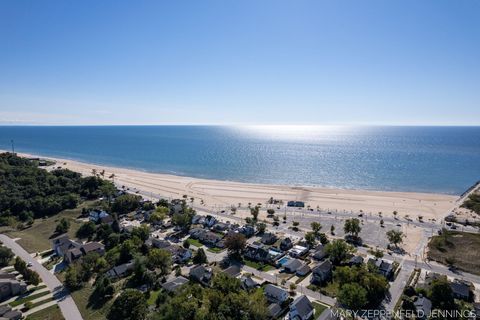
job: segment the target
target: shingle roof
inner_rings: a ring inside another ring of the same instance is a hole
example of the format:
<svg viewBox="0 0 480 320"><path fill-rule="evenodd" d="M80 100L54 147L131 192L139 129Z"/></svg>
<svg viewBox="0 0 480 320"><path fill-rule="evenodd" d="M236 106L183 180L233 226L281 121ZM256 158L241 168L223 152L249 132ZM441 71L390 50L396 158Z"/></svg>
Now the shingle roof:
<svg viewBox="0 0 480 320"><path fill-rule="evenodd" d="M291 303L291 308L294 307L296 308L297 312L300 316L304 317L314 310L314 309L309 299L304 295L301 296L296 298L292 304Z"/></svg>

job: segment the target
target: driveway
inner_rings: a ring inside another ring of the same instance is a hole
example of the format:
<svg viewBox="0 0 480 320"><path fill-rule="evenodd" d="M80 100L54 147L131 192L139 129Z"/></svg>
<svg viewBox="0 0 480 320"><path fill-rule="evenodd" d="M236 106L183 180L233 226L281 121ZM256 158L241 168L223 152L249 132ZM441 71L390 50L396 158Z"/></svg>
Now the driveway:
<svg viewBox="0 0 480 320"><path fill-rule="evenodd" d="M28 263L31 263L31 268L37 272L42 280L52 293L58 304L61 310L63 315L66 320L81 320L83 319L75 303L67 289L63 285L53 274L44 267L34 258L18 244L12 239L4 234L0 234L0 240L3 244L5 246L9 248L18 256Z"/></svg>

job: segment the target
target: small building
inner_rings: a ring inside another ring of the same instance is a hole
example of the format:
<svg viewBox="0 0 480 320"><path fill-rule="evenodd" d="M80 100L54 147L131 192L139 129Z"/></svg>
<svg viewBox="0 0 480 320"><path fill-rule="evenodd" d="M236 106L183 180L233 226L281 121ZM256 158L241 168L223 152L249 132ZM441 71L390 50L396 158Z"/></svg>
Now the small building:
<svg viewBox="0 0 480 320"><path fill-rule="evenodd" d="M112 268L106 272L106 276L110 278L121 278L127 276L131 271L134 267L134 263L131 261L126 263L116 266Z"/></svg>
<svg viewBox="0 0 480 320"><path fill-rule="evenodd" d="M286 251L292 248L293 246L293 244L290 238L289 237L282 239L282 241L280 243L280 250L285 251Z"/></svg>
<svg viewBox="0 0 480 320"><path fill-rule="evenodd" d="M379 273L383 275L385 278L390 279L393 277L393 268L392 264L384 260L380 259L375 259L371 258L368 260L368 264L374 265L377 269Z"/></svg>
<svg viewBox="0 0 480 320"><path fill-rule="evenodd" d="M272 233L264 233L262 236L261 241L263 244L270 245L274 244L278 239L276 235Z"/></svg>
<svg viewBox="0 0 480 320"><path fill-rule="evenodd" d="M270 260L268 249L266 248L261 244L258 244L254 243L252 244L248 244L244 252L244 256L249 259L254 261L263 262L269 262Z"/></svg>
<svg viewBox="0 0 480 320"><path fill-rule="evenodd" d="M96 242L88 242L90 243L86 243L81 246L80 249L83 254L84 255L88 255L86 254L94 252L102 256L103 255L105 254L105 247L102 243Z"/></svg>
<svg viewBox="0 0 480 320"><path fill-rule="evenodd" d="M301 257L307 254L308 252L308 248L303 246L297 245L294 246L288 251L290 256L291 256L295 258L297 257Z"/></svg>
<svg viewBox="0 0 480 320"><path fill-rule="evenodd" d="M284 302L288 300L289 294L286 290L280 287L271 284L267 284L264 289L264 293L266 297L269 302L282 304Z"/></svg>
<svg viewBox="0 0 480 320"><path fill-rule="evenodd" d="M450 285L454 298L462 300L469 301L471 296L470 287L470 285L465 282L457 280L456 280L450 283Z"/></svg>
<svg viewBox="0 0 480 320"><path fill-rule="evenodd" d="M326 251L324 246L320 244L315 248L313 252L312 257L317 260L321 260L325 258L327 255Z"/></svg>
<svg viewBox="0 0 480 320"><path fill-rule="evenodd" d="M426 319L429 315L431 311L432 307L432 305L431 301L427 298L421 295L415 299L413 303L415 307L417 314L420 319Z"/></svg>
<svg viewBox="0 0 480 320"><path fill-rule="evenodd" d="M330 280L332 276L332 265L330 261L329 260L325 260L318 265L312 269L312 274L311 283L316 284L322 285L323 284Z"/></svg>
<svg viewBox="0 0 480 320"><path fill-rule="evenodd" d="M290 306L289 317L290 320L307 320L312 318L315 310L309 299L304 295L298 297L294 300Z"/></svg>
<svg viewBox="0 0 480 320"><path fill-rule="evenodd" d="M173 279L162 284L162 288L167 291L170 292L176 292L180 287L189 282L189 280L182 276L180 276Z"/></svg>
<svg viewBox="0 0 480 320"><path fill-rule="evenodd" d="M4 300L12 297L18 295L25 293L27 289L27 285L25 282L14 279L0 279L0 300Z"/></svg>
<svg viewBox="0 0 480 320"><path fill-rule="evenodd" d="M243 289L246 290L251 290L256 288L259 287L259 284L249 276L243 276L240 278L242 290Z"/></svg>
<svg viewBox="0 0 480 320"><path fill-rule="evenodd" d="M240 275L241 269L238 265L232 265L230 266L224 270L222 272L232 277L238 277L236 276Z"/></svg>
<svg viewBox="0 0 480 320"><path fill-rule="evenodd" d="M110 215L106 212L102 210L93 210L89 212L89 220L96 223L99 222L101 218L104 218Z"/></svg>
<svg viewBox="0 0 480 320"><path fill-rule="evenodd" d="M305 206L304 202L300 201L288 201L287 204L288 207L294 207L301 208L305 207Z"/></svg>
<svg viewBox="0 0 480 320"><path fill-rule="evenodd" d="M311 270L311 268L307 265L303 264L300 268L297 269L296 274L297 276L302 277L307 275Z"/></svg>
<svg viewBox="0 0 480 320"><path fill-rule="evenodd" d="M253 226L249 225L245 225L245 226L239 228L238 231L238 232L242 234L247 238L249 238L253 236L255 232L255 230Z"/></svg>
<svg viewBox="0 0 480 320"><path fill-rule="evenodd" d="M214 230L218 232L223 232L229 229L230 225L226 223L221 222L217 222L212 228Z"/></svg>
<svg viewBox="0 0 480 320"><path fill-rule="evenodd" d="M213 275L211 268L208 268L201 265L197 265L191 269L189 275L191 279L200 283L205 286L209 286L211 280Z"/></svg>
<svg viewBox="0 0 480 320"><path fill-rule="evenodd" d="M303 264L300 260L296 259L289 259L283 266L285 272L290 273L296 273L298 269L302 267L303 265Z"/></svg>
<svg viewBox="0 0 480 320"><path fill-rule="evenodd" d="M172 261L178 264L182 264L187 262L188 261L189 261L192 256L192 251L188 249L182 247L178 245L171 245L163 249L167 251L172 255Z"/></svg>
<svg viewBox="0 0 480 320"><path fill-rule="evenodd" d="M275 319L279 317L282 312L282 307L277 303L270 303L267 309L268 311L268 315L269 315L271 319Z"/></svg>
<svg viewBox="0 0 480 320"><path fill-rule="evenodd" d="M364 258L360 256L355 256L351 258L348 263L349 266L361 266L363 264L364 260Z"/></svg>

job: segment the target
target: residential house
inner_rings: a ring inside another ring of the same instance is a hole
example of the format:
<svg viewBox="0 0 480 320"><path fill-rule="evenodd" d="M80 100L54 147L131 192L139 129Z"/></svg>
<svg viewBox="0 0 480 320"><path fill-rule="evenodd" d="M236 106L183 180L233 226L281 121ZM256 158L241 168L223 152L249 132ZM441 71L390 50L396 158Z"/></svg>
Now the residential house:
<svg viewBox="0 0 480 320"><path fill-rule="evenodd" d="M105 247L102 243L96 242L90 242L82 245L81 244L80 251L84 254L82 255L86 255L89 253L95 252L101 256L105 254Z"/></svg>
<svg viewBox="0 0 480 320"><path fill-rule="evenodd" d="M307 320L312 318L315 310L309 299L304 295L298 297L294 300L290 306L289 317L290 320Z"/></svg>
<svg viewBox="0 0 480 320"><path fill-rule="evenodd" d="M22 319L22 312L17 310L12 310L12 308L8 305L2 305L4 306L0 306L0 319L3 320L18 320Z"/></svg>
<svg viewBox="0 0 480 320"><path fill-rule="evenodd" d="M253 226L249 225L247 225L240 227L238 230L239 233L243 234L246 238L250 238L251 237L255 234L255 230Z"/></svg>
<svg viewBox="0 0 480 320"><path fill-rule="evenodd" d="M457 279L449 284L452 290L453 296L457 299L468 301L470 300L471 296L471 292L470 285L464 281L458 280Z"/></svg>
<svg viewBox="0 0 480 320"><path fill-rule="evenodd" d="M16 273L9 273L2 270L0 270L0 279L16 279Z"/></svg>
<svg viewBox="0 0 480 320"><path fill-rule="evenodd" d="M243 289L246 290L251 290L256 288L259 287L259 284L249 276L243 276L240 278L242 290Z"/></svg>
<svg viewBox="0 0 480 320"><path fill-rule="evenodd" d="M163 239L161 239L154 237L150 237L148 241L151 245L153 247L163 249L168 247L172 244L168 241Z"/></svg>
<svg viewBox="0 0 480 320"><path fill-rule="evenodd" d="M300 268L297 269L296 274L297 276L302 277L307 275L311 270L311 268L307 265L303 264Z"/></svg>
<svg viewBox="0 0 480 320"><path fill-rule="evenodd" d="M66 233L56 237L51 240L52 244L52 249L55 253L57 255L61 257L65 255L66 254L68 250L78 247L80 244L77 243L72 240L70 240L68 234L67 235Z"/></svg>
<svg viewBox="0 0 480 320"><path fill-rule="evenodd" d="M283 266L285 272L290 273L296 273L297 270L303 266L303 264L300 260L296 259L289 259Z"/></svg>
<svg viewBox="0 0 480 320"><path fill-rule="evenodd" d="M212 269L210 268L205 267L201 265L197 265L191 269L189 275L191 279L200 283L205 286L209 286L211 280L213 275Z"/></svg>
<svg viewBox="0 0 480 320"><path fill-rule="evenodd" d="M25 282L14 279L0 279L0 300L4 300L14 296L19 295L25 293L27 289L27 285Z"/></svg>
<svg viewBox="0 0 480 320"><path fill-rule="evenodd" d="M276 235L272 233L264 233L261 239L261 241L263 244L270 245L274 244L277 240L278 239Z"/></svg>
<svg viewBox="0 0 480 320"><path fill-rule="evenodd" d="M321 260L325 258L327 255L326 251L324 246L320 244L313 250L313 254L312 257L317 260Z"/></svg>
<svg viewBox="0 0 480 320"><path fill-rule="evenodd" d="M218 222L214 225L213 225L212 229L217 232L223 232L229 229L230 225L226 223L220 222Z"/></svg>
<svg viewBox="0 0 480 320"><path fill-rule="evenodd" d="M432 307L432 305L431 301L427 298L421 295L417 297L413 303L415 307L417 315L420 319L426 319L429 315L431 311Z"/></svg>
<svg viewBox="0 0 480 320"><path fill-rule="evenodd" d="M206 231L204 232L199 234L198 236L198 240L203 244L209 246L216 246L218 242L222 239L222 237L215 233L210 231Z"/></svg>
<svg viewBox="0 0 480 320"><path fill-rule="evenodd" d="M133 261L129 261L131 262L128 262L112 268L106 272L106 276L110 278L121 278L128 275L131 270L133 270L134 266L134 265Z"/></svg>
<svg viewBox="0 0 480 320"><path fill-rule="evenodd" d="M283 303L288 300L289 294L289 293L284 289L275 285L269 284L267 285L266 285L264 289L264 293L268 301L270 302L282 304Z"/></svg>
<svg viewBox="0 0 480 320"><path fill-rule="evenodd" d="M364 258L360 256L355 256L351 258L348 263L350 267L351 266L361 266L363 264L364 260Z"/></svg>
<svg viewBox="0 0 480 320"><path fill-rule="evenodd" d="M189 282L189 280L182 276L180 276L173 279L162 284L162 288L167 291L170 292L176 292L180 287Z"/></svg>
<svg viewBox="0 0 480 320"><path fill-rule="evenodd" d="M285 251L289 250L290 249L293 247L293 243L289 237L282 239L279 246L280 250Z"/></svg>
<svg viewBox="0 0 480 320"><path fill-rule="evenodd" d="M255 261L262 262L269 262L270 260L270 256L267 248L265 248L262 244L254 243L252 244L248 244L244 252L244 256L248 259Z"/></svg>
<svg viewBox="0 0 480 320"><path fill-rule="evenodd" d="M163 249L170 252L172 256L172 260L174 263L181 264L188 262L192 256L192 251L188 249L182 247L178 245L171 245Z"/></svg>
<svg viewBox="0 0 480 320"><path fill-rule="evenodd" d="M312 269L312 274L311 283L316 284L322 285L323 284L330 280L332 276L332 265L330 261L329 260L325 260Z"/></svg>
<svg viewBox="0 0 480 320"><path fill-rule="evenodd" d="M392 264L384 260L380 259L375 259L371 258L368 260L368 264L371 264L375 266L380 274L382 274L385 278L390 279L393 277L393 268Z"/></svg>
<svg viewBox="0 0 480 320"><path fill-rule="evenodd" d="M289 255L295 258L297 257L301 257L307 254L308 252L308 248L303 246L297 245L294 246L288 251Z"/></svg>
<svg viewBox="0 0 480 320"><path fill-rule="evenodd" d="M91 242L83 244L78 243L74 241L70 240L71 247L63 254L64 261L69 264L79 259L83 256L89 253L94 252L102 256L105 252L105 248L104 245L98 242Z"/></svg>
<svg viewBox="0 0 480 320"><path fill-rule="evenodd" d="M237 265L232 265L230 266L224 270L222 272L232 277L236 277L240 274L241 268Z"/></svg>
<svg viewBox="0 0 480 320"><path fill-rule="evenodd" d="M112 225L115 220L111 215L108 215L108 216L100 218L100 222L101 224L105 224Z"/></svg>
<svg viewBox="0 0 480 320"><path fill-rule="evenodd" d="M98 223L99 222L101 218L104 218L110 215L106 212L102 210L93 210L89 212L89 220L93 222Z"/></svg>
<svg viewBox="0 0 480 320"><path fill-rule="evenodd" d="M268 315L269 315L271 319L275 319L279 317L281 315L282 311L282 307L277 303L270 303L267 309L268 311Z"/></svg>

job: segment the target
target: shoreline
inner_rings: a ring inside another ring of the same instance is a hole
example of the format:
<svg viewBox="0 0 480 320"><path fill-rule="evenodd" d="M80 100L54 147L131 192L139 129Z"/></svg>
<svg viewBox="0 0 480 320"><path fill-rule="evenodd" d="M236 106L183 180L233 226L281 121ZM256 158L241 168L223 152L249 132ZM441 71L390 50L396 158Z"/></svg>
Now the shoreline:
<svg viewBox="0 0 480 320"><path fill-rule="evenodd" d="M410 216L413 220L421 214L425 220L430 219L441 220L456 206L459 196L446 194L394 191L377 191L353 189L338 189L322 187L296 186L239 182L198 178L162 173L155 173L134 169L89 163L75 160L24 153L17 153L18 155L28 157L37 157L57 161L56 167L60 166L85 175L91 175L94 168L98 172L105 170L104 178L107 179L112 173L116 174L114 180L117 185L136 190L141 190L143 194L160 195L166 198L180 198L184 195L194 198L194 203L203 206L207 209L212 208L229 210L230 206L236 206L240 203L242 207L246 207L249 202L253 205L260 203L265 204L270 197L286 202L291 200L298 201L303 201L313 209L318 208L333 211L348 211L376 214L380 212L385 216L393 216L393 211L398 211L398 217Z"/></svg>

